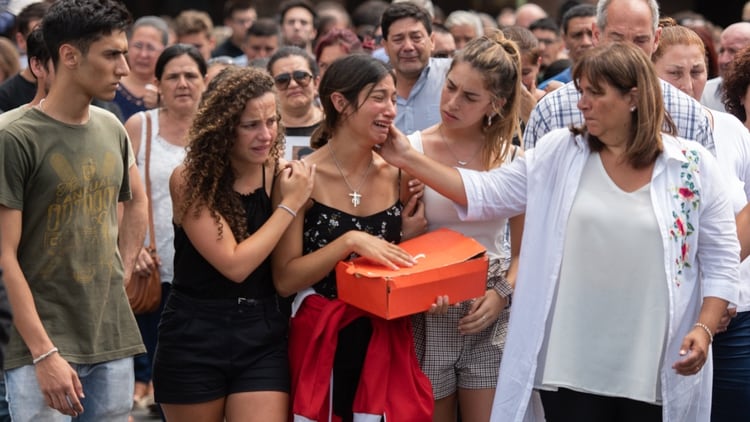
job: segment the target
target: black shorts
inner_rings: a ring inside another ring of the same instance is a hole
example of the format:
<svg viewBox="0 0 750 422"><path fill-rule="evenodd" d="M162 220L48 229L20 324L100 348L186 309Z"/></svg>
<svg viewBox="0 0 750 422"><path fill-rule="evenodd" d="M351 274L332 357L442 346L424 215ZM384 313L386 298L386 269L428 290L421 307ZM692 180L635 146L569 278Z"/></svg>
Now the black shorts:
<svg viewBox="0 0 750 422"><path fill-rule="evenodd" d="M201 403L241 392L270 391L289 392L290 382L288 363L288 317L280 310L277 296L256 300L233 299L229 300L197 300L172 290L159 323L158 339L154 361L153 379L155 392L155 400L160 403L183 404Z"/></svg>

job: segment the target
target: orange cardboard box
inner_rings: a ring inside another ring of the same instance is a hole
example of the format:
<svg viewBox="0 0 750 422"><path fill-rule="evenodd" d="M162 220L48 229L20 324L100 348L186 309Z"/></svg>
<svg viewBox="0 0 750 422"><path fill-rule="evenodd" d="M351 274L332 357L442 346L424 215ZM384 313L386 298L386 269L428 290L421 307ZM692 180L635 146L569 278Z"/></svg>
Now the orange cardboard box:
<svg viewBox="0 0 750 422"><path fill-rule="evenodd" d="M336 273L338 297L345 302L386 319L392 319L425 311L431 306L439 295L448 295L452 304L483 295L486 289L488 262L484 247L474 239L448 229L440 229L400 243L401 247L417 258L417 264L411 267L392 270L363 258L357 258L351 261L342 261L337 264Z"/></svg>

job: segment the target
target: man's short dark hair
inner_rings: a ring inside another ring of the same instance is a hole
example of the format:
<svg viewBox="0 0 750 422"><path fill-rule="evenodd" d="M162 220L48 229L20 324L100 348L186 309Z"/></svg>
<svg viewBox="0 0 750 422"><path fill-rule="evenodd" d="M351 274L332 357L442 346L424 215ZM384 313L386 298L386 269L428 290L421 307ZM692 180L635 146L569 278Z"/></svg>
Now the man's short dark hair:
<svg viewBox="0 0 750 422"><path fill-rule="evenodd" d="M103 37L118 31L127 31L132 22L132 17L123 4L115 0L59 0L50 7L43 20L43 37L53 63L57 66L60 46L67 43L73 45L80 50L83 54L87 54L91 44Z"/></svg>
<svg viewBox="0 0 750 422"><path fill-rule="evenodd" d="M247 39L252 36L257 37L261 37L280 36L280 28L278 24L274 19L270 18L260 18L253 23L247 31L245 39Z"/></svg>
<svg viewBox="0 0 750 422"><path fill-rule="evenodd" d="M50 59L50 55L44 40L42 30L40 26L38 26L32 30L26 38L27 48L28 67L34 77L37 78L37 75L33 73L33 68L31 65L31 60L34 59L38 61L45 66Z"/></svg>
<svg viewBox="0 0 750 422"><path fill-rule="evenodd" d="M177 37L187 36L195 34L206 34L209 38L213 37L213 24L210 17L207 12L191 9L181 11L174 21L174 29Z"/></svg>
<svg viewBox="0 0 750 422"><path fill-rule="evenodd" d="M383 38L387 40L390 27L395 21L406 18L412 18L418 21L422 22L428 34L432 34L432 19L427 10L415 4L407 2L402 2L389 5L387 9L384 12L381 21L381 29Z"/></svg>
<svg viewBox="0 0 750 422"><path fill-rule="evenodd" d="M241 10L255 9L251 1L247 0L229 0L224 3L223 13L225 19L231 19L234 13L235 12Z"/></svg>
<svg viewBox="0 0 750 422"><path fill-rule="evenodd" d="M546 17L548 18L542 18L535 21L530 24L529 30L533 31L538 29L543 30L553 31L554 33L559 35L559 28L556 22L552 18Z"/></svg>
<svg viewBox="0 0 750 422"><path fill-rule="evenodd" d="M283 23L286 14L290 9L300 7L305 9L309 11L313 17L313 21L312 23L314 27L317 27L318 21L317 23L318 18L317 13L314 6L309 1L305 0L286 0L281 3L279 7L279 22Z"/></svg>
<svg viewBox="0 0 750 422"><path fill-rule="evenodd" d="M389 3L382 0L367 0L355 8L351 16L353 26L358 27L364 25L369 25L374 27L380 24L382 13L388 8Z"/></svg>
<svg viewBox="0 0 750 422"><path fill-rule="evenodd" d="M16 30L21 33L26 38L34 28L29 27L32 21L41 21L44 17L50 6L49 2L36 2L30 4L22 9L16 17Z"/></svg>
<svg viewBox="0 0 750 422"><path fill-rule="evenodd" d="M437 33L446 34L451 34L450 30L444 25L440 23L434 23L432 24L433 32Z"/></svg>
<svg viewBox="0 0 750 422"><path fill-rule="evenodd" d="M596 6L589 4L579 4L569 9L563 16L561 22L561 28L563 33L567 33L568 28L568 24L570 20L575 18L592 17L596 17Z"/></svg>

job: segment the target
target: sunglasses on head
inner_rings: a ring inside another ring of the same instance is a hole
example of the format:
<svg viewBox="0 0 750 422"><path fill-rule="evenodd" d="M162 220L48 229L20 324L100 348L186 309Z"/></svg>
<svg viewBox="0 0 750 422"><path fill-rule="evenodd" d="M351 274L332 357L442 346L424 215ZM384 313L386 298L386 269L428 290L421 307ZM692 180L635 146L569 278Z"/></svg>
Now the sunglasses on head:
<svg viewBox="0 0 750 422"><path fill-rule="evenodd" d="M278 89L284 90L288 88L289 84L292 79L301 87L306 87L310 82L313 76L313 75L305 71L295 71L290 73L282 73L274 77L275 83Z"/></svg>

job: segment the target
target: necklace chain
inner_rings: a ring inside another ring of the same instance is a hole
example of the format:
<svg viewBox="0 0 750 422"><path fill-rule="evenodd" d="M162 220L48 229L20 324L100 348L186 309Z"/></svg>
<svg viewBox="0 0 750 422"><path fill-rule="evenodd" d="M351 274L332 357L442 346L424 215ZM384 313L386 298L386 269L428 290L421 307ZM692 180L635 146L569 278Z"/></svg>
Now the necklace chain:
<svg viewBox="0 0 750 422"><path fill-rule="evenodd" d="M329 149L332 158L336 166L344 181L347 186L352 192L347 195L351 197L352 205L356 208L361 202L362 195L359 192L362 187L367 179L369 175L370 171L373 166L374 160L372 157L364 175L356 189L351 185L343 171L341 166L336 157L332 147L329 142Z"/></svg>
<svg viewBox="0 0 750 422"><path fill-rule="evenodd" d="M453 157L460 166L465 167L474 160L482 149L481 145L476 151L475 151L471 158L467 161L460 160L454 152L450 144L447 140L443 132L443 126L442 124L438 127L438 131L440 135L442 140L445 144L448 151Z"/></svg>

